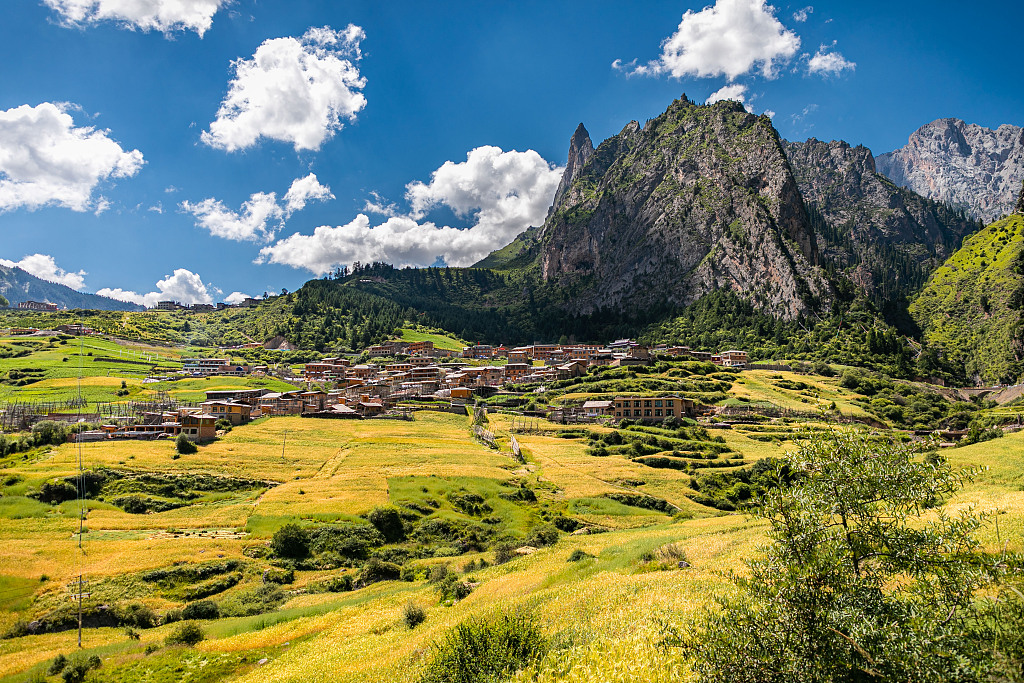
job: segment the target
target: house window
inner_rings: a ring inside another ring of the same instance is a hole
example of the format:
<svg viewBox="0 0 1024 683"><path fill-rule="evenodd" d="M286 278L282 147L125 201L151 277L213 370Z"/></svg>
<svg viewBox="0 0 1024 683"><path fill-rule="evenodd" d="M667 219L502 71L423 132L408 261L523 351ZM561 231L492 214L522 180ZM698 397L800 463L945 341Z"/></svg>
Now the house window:
<svg viewBox="0 0 1024 683"><path fill-rule="evenodd" d="M633 404L635 409L641 407L641 401L637 400L636 402L635 400Z"/></svg>
<svg viewBox="0 0 1024 683"><path fill-rule="evenodd" d="M644 411L645 416L651 416L651 411L652 410L648 409Z"/></svg>
<svg viewBox="0 0 1024 683"><path fill-rule="evenodd" d="M655 409L655 416L657 417L661 417L663 412L662 409Z"/></svg>
<svg viewBox="0 0 1024 683"><path fill-rule="evenodd" d="M666 409L665 414L667 416L674 416L674 410L670 408L668 409Z"/></svg>
<svg viewBox="0 0 1024 683"><path fill-rule="evenodd" d="M665 406L668 407L674 407L674 400L666 400L665 402Z"/></svg>
<svg viewBox="0 0 1024 683"><path fill-rule="evenodd" d="M654 404L656 408L659 407L661 407L663 404L664 403L660 400L655 400Z"/></svg>
<svg viewBox="0 0 1024 683"><path fill-rule="evenodd" d="M621 412L616 411L618 412L615 413L616 417L621 417Z"/></svg>
<svg viewBox="0 0 1024 683"><path fill-rule="evenodd" d="M653 401L647 400L645 401L644 402L644 406L648 408L651 407Z"/></svg>

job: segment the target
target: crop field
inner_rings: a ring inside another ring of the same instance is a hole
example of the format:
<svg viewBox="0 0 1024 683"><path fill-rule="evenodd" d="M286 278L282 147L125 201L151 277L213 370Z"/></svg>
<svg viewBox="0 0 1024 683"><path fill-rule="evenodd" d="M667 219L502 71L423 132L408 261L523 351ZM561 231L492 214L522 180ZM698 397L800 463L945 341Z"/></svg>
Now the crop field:
<svg viewBox="0 0 1024 683"><path fill-rule="evenodd" d="M485 427L495 434L498 450L474 439L467 416L418 410L411 420L321 420L297 417L265 418L237 428L189 454L178 454L170 441L68 444L9 455L0 461L0 634L0 681L43 681L51 659L77 650L70 587L81 573L89 584L84 650L103 659L89 681L368 681L415 682L432 643L464 620L525 609L535 615L552 645L543 658L516 676L518 681L686 681L691 677L681 653L659 645L667 624L684 624L730 586L728 571L740 571L765 539L763 524L742 510L749 467L797 447L811 432L834 428L872 430L862 425L836 427L820 420L756 419L713 430L688 422L675 427L568 425L533 420L530 432L516 434L525 461L510 454L513 417L492 410ZM1024 548L1024 432L942 452L954 467L976 469L976 478L948 506L994 513L979 535L987 550ZM728 395L807 411L809 403L845 402L854 413L859 395L832 378L759 371L740 375ZM216 602L221 618L201 620L207 638L193 648L163 644L177 625L168 615L197 602ZM75 480L80 456L92 486L81 552L77 547L78 503L43 495ZM270 541L287 525L297 525L313 538L308 556L286 559ZM396 510L404 521L404 536L384 542L371 523L376 510ZM232 377L179 382L181 394L237 385ZM467 593L453 600L432 577L443 566ZM410 602L425 609L425 621L412 630L403 622L402 612ZM537 550L498 563L503 540ZM124 619L133 609L159 616L127 633ZM21 630L31 620L55 626L32 632ZM348 535L327 551L313 547L337 536ZM385 579L368 577L373 562ZM577 526L602 533L572 534ZM102 388L105 376L86 378Z"/></svg>
<svg viewBox="0 0 1024 683"><path fill-rule="evenodd" d="M181 368L181 359L189 350L109 340L97 337L16 337L0 338L0 402L62 402L77 398L80 391L87 408L100 402L150 400L162 391L179 400L197 401L205 399L205 390L262 387L277 391L292 390L294 386L272 378L238 377L218 377L149 383L142 382L150 374L165 374Z"/></svg>

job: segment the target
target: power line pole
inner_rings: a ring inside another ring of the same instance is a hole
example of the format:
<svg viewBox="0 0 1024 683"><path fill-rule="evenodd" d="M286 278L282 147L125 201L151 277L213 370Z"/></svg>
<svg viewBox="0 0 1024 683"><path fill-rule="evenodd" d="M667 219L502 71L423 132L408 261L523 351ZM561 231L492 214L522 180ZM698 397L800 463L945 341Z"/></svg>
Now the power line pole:
<svg viewBox="0 0 1024 683"><path fill-rule="evenodd" d="M284 430L283 440L282 447L282 460L285 460L285 450L287 435L287 430Z"/></svg>

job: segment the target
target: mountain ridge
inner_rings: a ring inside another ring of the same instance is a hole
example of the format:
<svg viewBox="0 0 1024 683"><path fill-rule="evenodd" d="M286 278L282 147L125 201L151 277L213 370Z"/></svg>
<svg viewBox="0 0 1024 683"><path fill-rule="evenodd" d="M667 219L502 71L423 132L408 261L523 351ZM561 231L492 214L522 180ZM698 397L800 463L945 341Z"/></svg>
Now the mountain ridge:
<svg viewBox="0 0 1024 683"><path fill-rule="evenodd" d="M559 196L543 226L518 238L519 267L536 268L544 281L574 293L566 311L586 315L599 310L622 310L664 303L682 307L721 287L742 294L773 315L793 319L831 301L833 292L818 265L817 240L779 138L769 118L750 115L739 103L724 101L711 105L696 105L683 96L642 127L635 120L599 145L580 168L574 161L567 166ZM569 155L580 156L574 133Z"/></svg>
<svg viewBox="0 0 1024 683"><path fill-rule="evenodd" d="M923 196L969 211L972 216L988 224L1012 212L1018 187L1024 177L1024 128L1005 123L994 130L975 124L969 124L958 118L940 118L921 127L909 136L907 144L902 148L877 156L878 170L899 185L913 190Z"/></svg>
<svg viewBox="0 0 1024 683"><path fill-rule="evenodd" d="M48 281L31 274L17 266L11 267L0 265L0 292L9 302L11 307L17 307L18 303L25 301L36 301L55 304L62 308L72 308L115 311L141 311L143 307L129 302L125 302L94 294L79 292L65 285Z"/></svg>

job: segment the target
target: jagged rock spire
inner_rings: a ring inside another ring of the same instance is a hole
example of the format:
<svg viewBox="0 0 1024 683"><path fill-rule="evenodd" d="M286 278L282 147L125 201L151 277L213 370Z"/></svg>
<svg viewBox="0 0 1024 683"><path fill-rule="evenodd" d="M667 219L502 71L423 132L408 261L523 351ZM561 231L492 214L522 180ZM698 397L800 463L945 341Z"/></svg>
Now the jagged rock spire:
<svg viewBox="0 0 1024 683"><path fill-rule="evenodd" d="M552 210L557 207L573 183L577 179L588 160L593 156L595 149L588 132L583 123L580 123L571 138L566 167L553 200Z"/></svg>

